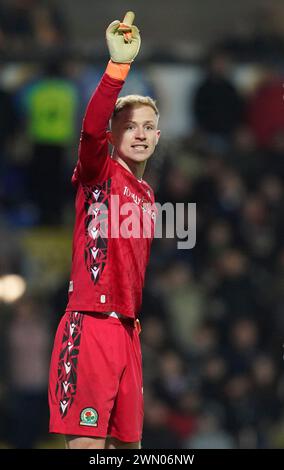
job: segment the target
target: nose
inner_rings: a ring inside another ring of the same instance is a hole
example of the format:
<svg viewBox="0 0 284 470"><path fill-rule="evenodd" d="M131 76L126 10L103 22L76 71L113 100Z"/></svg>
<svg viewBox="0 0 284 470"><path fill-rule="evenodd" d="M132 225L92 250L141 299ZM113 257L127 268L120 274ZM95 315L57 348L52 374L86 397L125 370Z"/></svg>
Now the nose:
<svg viewBox="0 0 284 470"><path fill-rule="evenodd" d="M136 130L135 137L140 140L144 140L146 139L145 135L145 131L143 126L139 127L137 127Z"/></svg>

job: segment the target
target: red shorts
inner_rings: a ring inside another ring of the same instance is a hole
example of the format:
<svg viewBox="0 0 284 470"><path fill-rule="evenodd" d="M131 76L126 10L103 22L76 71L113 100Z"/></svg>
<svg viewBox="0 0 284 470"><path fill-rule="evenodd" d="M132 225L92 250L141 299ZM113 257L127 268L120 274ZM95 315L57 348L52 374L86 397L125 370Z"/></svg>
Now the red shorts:
<svg viewBox="0 0 284 470"><path fill-rule="evenodd" d="M49 383L50 432L68 435L99 437L111 436L126 442L136 442L141 440L143 419L142 363L139 334L134 322L130 319L117 319L104 314L88 312L66 312L62 318L57 330L51 361Z"/></svg>

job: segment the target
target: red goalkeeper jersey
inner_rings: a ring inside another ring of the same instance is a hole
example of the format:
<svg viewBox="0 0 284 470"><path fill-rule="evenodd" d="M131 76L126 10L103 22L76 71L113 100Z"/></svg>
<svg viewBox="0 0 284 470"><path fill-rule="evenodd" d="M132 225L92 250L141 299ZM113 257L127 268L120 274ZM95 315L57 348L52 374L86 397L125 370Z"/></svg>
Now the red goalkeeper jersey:
<svg viewBox="0 0 284 470"><path fill-rule="evenodd" d="M132 318L138 315L141 305L145 271L149 258L151 241L153 237L156 213L153 191L146 182L137 180L135 176L110 157L106 133L116 100L124 82L110 77L105 73L90 101L84 118L79 150L79 159L72 178L73 183L77 189L75 206L76 214L73 243L72 267L67 311L87 311L108 312L113 311Z"/></svg>

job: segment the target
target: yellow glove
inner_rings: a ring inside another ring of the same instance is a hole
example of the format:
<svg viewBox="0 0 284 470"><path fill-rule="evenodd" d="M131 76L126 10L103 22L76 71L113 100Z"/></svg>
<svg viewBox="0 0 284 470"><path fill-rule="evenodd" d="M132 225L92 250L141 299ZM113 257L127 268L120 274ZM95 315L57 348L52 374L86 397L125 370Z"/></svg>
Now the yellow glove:
<svg viewBox="0 0 284 470"><path fill-rule="evenodd" d="M106 31L106 38L109 51L112 62L123 64L131 63L137 55L139 51L141 43L141 40L138 28L132 24L135 16L133 12L127 12L122 23L117 20L113 21L108 27Z"/></svg>

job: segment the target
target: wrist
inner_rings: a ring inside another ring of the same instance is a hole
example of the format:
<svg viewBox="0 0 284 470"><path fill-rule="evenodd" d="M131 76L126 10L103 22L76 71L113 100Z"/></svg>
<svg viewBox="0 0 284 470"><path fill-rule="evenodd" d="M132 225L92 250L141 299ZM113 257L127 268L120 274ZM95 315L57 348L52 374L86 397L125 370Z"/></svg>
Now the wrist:
<svg viewBox="0 0 284 470"><path fill-rule="evenodd" d="M106 68L105 73L106 73L111 77L120 80L125 80L129 72L130 68L130 63L117 63L110 60Z"/></svg>

